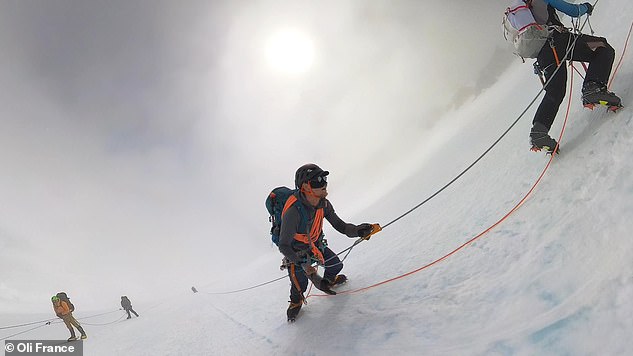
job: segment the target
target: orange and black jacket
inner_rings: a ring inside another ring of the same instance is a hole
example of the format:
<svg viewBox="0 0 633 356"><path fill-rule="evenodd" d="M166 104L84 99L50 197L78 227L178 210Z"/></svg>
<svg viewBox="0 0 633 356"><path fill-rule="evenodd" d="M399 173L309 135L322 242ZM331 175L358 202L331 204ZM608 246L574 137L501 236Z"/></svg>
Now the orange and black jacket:
<svg viewBox="0 0 633 356"><path fill-rule="evenodd" d="M281 253L293 263L298 264L302 263L305 256L313 256L319 259L323 262L321 252L324 248L323 243L323 236L322 229L323 219L325 219L339 232L349 237L358 237L358 228L356 225L344 222L336 213L332 205L327 199L323 198L316 207L311 206L306 200L302 193L297 192L288 199L282 216L282 220L279 243L279 249Z"/></svg>
<svg viewBox="0 0 633 356"><path fill-rule="evenodd" d="M57 305L53 302L53 307L55 312L58 317L63 317L61 316L67 315L71 313L70 309L67 303L63 301L60 301Z"/></svg>

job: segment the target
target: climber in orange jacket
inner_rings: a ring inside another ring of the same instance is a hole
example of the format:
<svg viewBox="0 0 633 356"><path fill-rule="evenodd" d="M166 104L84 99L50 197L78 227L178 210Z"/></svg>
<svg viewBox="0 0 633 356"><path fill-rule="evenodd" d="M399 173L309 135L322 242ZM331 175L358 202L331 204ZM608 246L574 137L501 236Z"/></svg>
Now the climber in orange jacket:
<svg viewBox="0 0 633 356"><path fill-rule="evenodd" d="M80 323L76 320L72 314L74 307L72 309L67 302L63 300L57 295L56 295L51 298L53 304L53 308L57 316L62 319L69 330L71 335L68 341L76 340L77 338L73 326L77 328L81 334L81 339L86 339L87 337L85 332Z"/></svg>

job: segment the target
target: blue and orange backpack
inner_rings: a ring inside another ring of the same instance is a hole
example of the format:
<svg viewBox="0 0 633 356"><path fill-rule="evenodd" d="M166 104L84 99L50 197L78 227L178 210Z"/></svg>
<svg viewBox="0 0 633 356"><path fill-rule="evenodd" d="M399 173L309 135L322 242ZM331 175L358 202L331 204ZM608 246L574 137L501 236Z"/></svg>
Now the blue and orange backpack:
<svg viewBox="0 0 633 356"><path fill-rule="evenodd" d="M270 215L269 220L272 224L270 232L272 241L275 245L278 245L282 219L282 213L287 200L291 196L297 193L299 189L291 189L283 185L272 190L266 199L265 203L269 214ZM297 204L301 217L301 229L304 230L307 223L307 219L301 203Z"/></svg>

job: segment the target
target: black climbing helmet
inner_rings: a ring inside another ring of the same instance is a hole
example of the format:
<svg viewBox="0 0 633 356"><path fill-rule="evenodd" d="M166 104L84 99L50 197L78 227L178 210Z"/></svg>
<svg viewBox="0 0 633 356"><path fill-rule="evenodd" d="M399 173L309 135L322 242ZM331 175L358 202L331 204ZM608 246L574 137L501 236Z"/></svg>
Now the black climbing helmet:
<svg viewBox="0 0 633 356"><path fill-rule="evenodd" d="M300 188L302 184L307 182L317 177L324 177L328 175L330 171L325 171L315 164L310 163L302 166L298 168L295 174L295 187Z"/></svg>

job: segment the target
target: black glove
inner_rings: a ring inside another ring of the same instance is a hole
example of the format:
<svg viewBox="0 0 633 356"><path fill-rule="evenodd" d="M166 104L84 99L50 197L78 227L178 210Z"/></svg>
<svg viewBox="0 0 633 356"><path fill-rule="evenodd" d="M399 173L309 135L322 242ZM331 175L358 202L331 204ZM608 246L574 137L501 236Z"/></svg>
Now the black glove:
<svg viewBox="0 0 633 356"><path fill-rule="evenodd" d="M587 2L582 5L585 5L587 8L586 14L588 15L592 15L593 10L593 6L589 3Z"/></svg>
<svg viewBox="0 0 633 356"><path fill-rule="evenodd" d="M373 229L372 224L366 223L364 223L357 226L357 232L358 236L364 238L368 236L369 236Z"/></svg>
<svg viewBox="0 0 633 356"><path fill-rule="evenodd" d="M336 295L336 292L332 290L331 291L330 284L327 280L323 279L322 279L318 288L316 288L330 295Z"/></svg>
<svg viewBox="0 0 633 356"><path fill-rule="evenodd" d="M316 288L330 295L336 295L336 292L330 289L330 283L325 279L318 275L318 273L314 273L312 274L308 274L307 276L308 278L313 284Z"/></svg>
<svg viewBox="0 0 633 356"><path fill-rule="evenodd" d="M309 276L317 273L317 271L315 267L314 267L309 263L305 263L301 265L301 266L307 276Z"/></svg>

